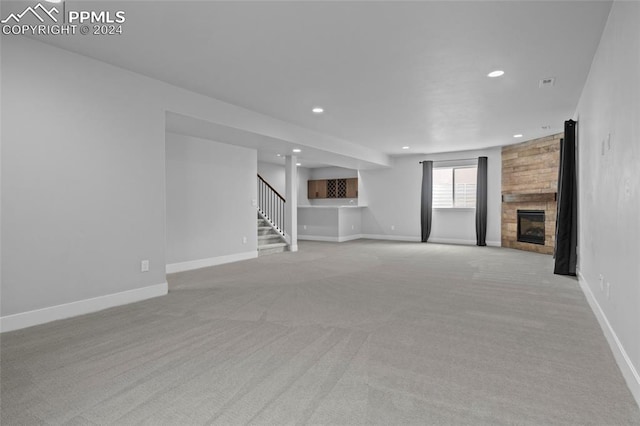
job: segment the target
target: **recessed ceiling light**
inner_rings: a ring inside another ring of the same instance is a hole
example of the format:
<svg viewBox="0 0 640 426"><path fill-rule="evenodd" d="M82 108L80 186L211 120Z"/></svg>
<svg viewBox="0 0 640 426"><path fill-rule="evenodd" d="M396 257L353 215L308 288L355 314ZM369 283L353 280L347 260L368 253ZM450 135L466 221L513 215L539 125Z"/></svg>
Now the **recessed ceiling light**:
<svg viewBox="0 0 640 426"><path fill-rule="evenodd" d="M292 150L294 153L300 153L301 151L301 149L296 148Z"/></svg>
<svg viewBox="0 0 640 426"><path fill-rule="evenodd" d="M321 107L314 107L312 110L312 112L316 114L320 114L324 112L324 109Z"/></svg>
<svg viewBox="0 0 640 426"><path fill-rule="evenodd" d="M301 166L301 163L296 163L296 166Z"/></svg>
<svg viewBox="0 0 640 426"><path fill-rule="evenodd" d="M281 157L281 154L277 153L279 154L276 154L276 156Z"/></svg>
<svg viewBox="0 0 640 426"><path fill-rule="evenodd" d="M523 134L514 134L513 137L515 138L519 138L523 137Z"/></svg>
<svg viewBox="0 0 640 426"><path fill-rule="evenodd" d="M403 150L407 150L411 148L408 146L403 146L402 148Z"/></svg>
<svg viewBox="0 0 640 426"><path fill-rule="evenodd" d="M504 75L504 71L500 70L496 70L491 72L490 72L487 76L491 78L499 77L503 75Z"/></svg>

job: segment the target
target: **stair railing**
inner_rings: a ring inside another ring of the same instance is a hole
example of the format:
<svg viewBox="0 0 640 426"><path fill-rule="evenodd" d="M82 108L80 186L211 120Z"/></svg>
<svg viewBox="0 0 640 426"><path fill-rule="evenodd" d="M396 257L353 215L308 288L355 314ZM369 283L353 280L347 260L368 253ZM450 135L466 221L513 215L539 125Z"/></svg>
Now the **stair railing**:
<svg viewBox="0 0 640 426"><path fill-rule="evenodd" d="M283 237L285 234L285 199L267 182L258 174L258 211Z"/></svg>

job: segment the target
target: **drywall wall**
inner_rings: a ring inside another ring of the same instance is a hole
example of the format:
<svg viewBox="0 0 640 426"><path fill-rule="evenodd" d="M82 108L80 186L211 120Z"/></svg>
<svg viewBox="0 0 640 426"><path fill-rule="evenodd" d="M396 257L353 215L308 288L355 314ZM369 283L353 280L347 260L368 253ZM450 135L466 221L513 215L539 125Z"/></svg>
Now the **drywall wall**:
<svg viewBox="0 0 640 426"><path fill-rule="evenodd" d="M285 191L286 180L285 175L285 170L283 165L281 165L265 162L259 161L257 164L257 173L267 182L280 194L284 197Z"/></svg>
<svg viewBox="0 0 640 426"><path fill-rule="evenodd" d="M422 167L418 162L424 160L442 161L475 158L482 156L488 156L488 203L487 244L500 246L501 218L500 212L501 204L501 148L483 150L424 155L416 155L396 157L391 168L360 171L359 194L361 199L366 201L367 208L362 210L362 234L384 238L418 241L420 237L420 202L422 175ZM475 209L433 209L431 242L475 244ZM455 161L440 164L448 166L456 165Z"/></svg>
<svg viewBox="0 0 640 426"><path fill-rule="evenodd" d="M581 283L596 312L636 400L640 403L640 314L640 190L640 2L615 2L613 6L574 117L578 124L579 213L578 260ZM604 279L601 289L600 276Z"/></svg>
<svg viewBox="0 0 640 426"><path fill-rule="evenodd" d="M2 49L2 260L2 317L48 308L165 283L165 218L164 111L153 101L153 90L143 78L26 38L3 36ZM141 272L141 260L149 260L149 272ZM57 313L51 319L62 317Z"/></svg>
<svg viewBox="0 0 640 426"><path fill-rule="evenodd" d="M297 167L298 181L298 198L297 200L298 206L303 206L310 205L310 201L308 198L308 189L307 182L310 178L310 169L303 167Z"/></svg>
<svg viewBox="0 0 640 426"><path fill-rule="evenodd" d="M309 236L324 238L329 241L337 241L339 234L339 208L323 208L307 207L305 208L298 208L298 234L301 240Z"/></svg>
<svg viewBox="0 0 640 426"><path fill-rule="evenodd" d="M209 259L214 263L216 258L244 253L248 255L257 251L257 233L256 208L250 202L257 197L256 172L257 152L251 149L184 136L166 133L166 199L167 265Z"/></svg>
<svg viewBox="0 0 640 426"><path fill-rule="evenodd" d="M362 231L361 226L362 215L361 214L363 208L339 208L338 211L339 216L338 233L341 238L357 236L359 237Z"/></svg>
<svg viewBox="0 0 640 426"><path fill-rule="evenodd" d="M363 208L359 207L314 206L298 207L298 231L299 239L340 242L360 238L361 230L361 212Z"/></svg>
<svg viewBox="0 0 640 426"><path fill-rule="evenodd" d="M275 189L284 197L285 193L286 181L285 170L284 165L281 165L258 161L258 173ZM309 178L310 169L303 167L297 167L298 183L298 205L310 205L309 201L307 197L307 181Z"/></svg>
<svg viewBox="0 0 640 426"><path fill-rule="evenodd" d="M323 179L348 178L357 177L358 175L357 170L330 166L332 167L322 167L314 168L310 169L310 179L314 180Z"/></svg>
<svg viewBox="0 0 640 426"><path fill-rule="evenodd" d="M14 329L166 293L165 266L165 115L168 111L287 141L300 141L333 149L383 162L385 156L293 125L24 37L2 37L2 178L2 302L0 306L0 326L2 330ZM141 272L141 260L149 260L150 272Z"/></svg>

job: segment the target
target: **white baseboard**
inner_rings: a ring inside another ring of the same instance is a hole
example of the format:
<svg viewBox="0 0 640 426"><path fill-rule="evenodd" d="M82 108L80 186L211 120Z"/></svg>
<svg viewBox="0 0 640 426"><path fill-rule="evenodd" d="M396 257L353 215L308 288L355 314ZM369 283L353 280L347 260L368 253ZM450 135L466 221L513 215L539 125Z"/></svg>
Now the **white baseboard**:
<svg viewBox="0 0 640 426"><path fill-rule="evenodd" d="M0 317L0 332L7 332L46 323L53 321L90 313L113 307L128 304L168 294L168 285L165 281L164 283L107 295L26 312Z"/></svg>
<svg viewBox="0 0 640 426"><path fill-rule="evenodd" d="M407 236L397 235L375 234L361 234L361 238L367 239L386 240L399 241L416 242L420 242L421 238L417 236Z"/></svg>
<svg viewBox="0 0 640 426"><path fill-rule="evenodd" d="M431 243L445 244L464 245L476 245L476 240L464 240L460 239L438 238L429 238L428 242Z"/></svg>
<svg viewBox="0 0 640 426"><path fill-rule="evenodd" d="M259 255L257 251L253 251L240 253L197 260L175 263L166 265L166 273L176 273L218 265L255 258Z"/></svg>
<svg viewBox="0 0 640 426"><path fill-rule="evenodd" d="M352 235L339 237L326 236L304 235L298 235L298 240L318 241L331 242L342 242L354 240L363 238L361 234Z"/></svg>
<svg viewBox="0 0 640 426"><path fill-rule="evenodd" d="M630 390L638 405L640 406L640 376L637 370L609 322L607 317L595 297L588 283L580 271L577 271L578 279L579 284L584 294L601 327L624 378Z"/></svg>
<svg viewBox="0 0 640 426"><path fill-rule="evenodd" d="M477 241L475 240L450 239L444 238L429 238L429 242L436 243L446 244L469 245L476 246ZM491 241L486 241L487 246L497 247L501 247L501 242Z"/></svg>
<svg viewBox="0 0 640 426"><path fill-rule="evenodd" d="M338 242L343 242L356 240L362 238L362 235L360 234L354 234L356 235L352 235L339 237Z"/></svg>
<svg viewBox="0 0 640 426"><path fill-rule="evenodd" d="M380 234L359 234L342 237L317 236L311 235L298 235L299 240L323 241L332 242L341 242L359 239L365 239L388 240L397 241L420 242L421 238L417 236L387 235ZM476 245L476 240L445 239L441 238L430 238L428 242L435 243L449 244L470 245ZM487 246L501 247L501 241L487 241Z"/></svg>

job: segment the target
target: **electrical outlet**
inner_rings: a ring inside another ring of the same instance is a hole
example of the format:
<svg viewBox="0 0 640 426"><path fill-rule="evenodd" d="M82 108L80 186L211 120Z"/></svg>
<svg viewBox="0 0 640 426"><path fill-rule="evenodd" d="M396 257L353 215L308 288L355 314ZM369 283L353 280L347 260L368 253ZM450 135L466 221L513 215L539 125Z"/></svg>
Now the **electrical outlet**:
<svg viewBox="0 0 640 426"><path fill-rule="evenodd" d="M307 226L305 225L303 225L303 229L306 230L307 228Z"/></svg>
<svg viewBox="0 0 640 426"><path fill-rule="evenodd" d="M256 199L252 199L251 201L251 205L254 207L257 207L257 201Z"/></svg>
<svg viewBox="0 0 640 426"><path fill-rule="evenodd" d="M392 231L395 230L395 225L391 225L391 229Z"/></svg>
<svg viewBox="0 0 640 426"><path fill-rule="evenodd" d="M355 228L355 226L353 225L351 225L351 229L354 230Z"/></svg>
<svg viewBox="0 0 640 426"><path fill-rule="evenodd" d="M141 263L141 272L148 272L149 270L149 260L142 260Z"/></svg>
<svg viewBox="0 0 640 426"><path fill-rule="evenodd" d="M247 244L247 238L245 235L242 239L242 243L245 244Z"/></svg>

